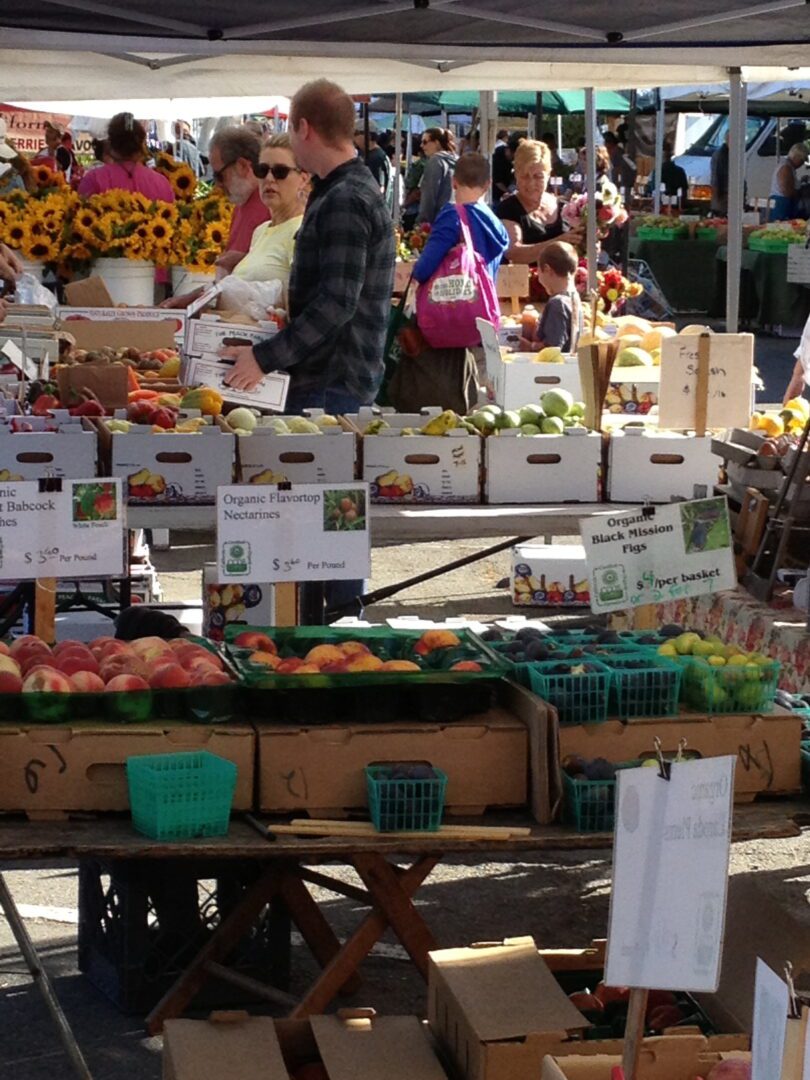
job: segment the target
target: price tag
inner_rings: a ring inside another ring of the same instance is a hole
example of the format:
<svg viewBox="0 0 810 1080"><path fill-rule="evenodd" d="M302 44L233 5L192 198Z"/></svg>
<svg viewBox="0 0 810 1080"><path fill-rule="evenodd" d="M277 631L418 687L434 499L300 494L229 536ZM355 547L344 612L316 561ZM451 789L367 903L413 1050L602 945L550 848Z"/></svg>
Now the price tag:
<svg viewBox="0 0 810 1080"><path fill-rule="evenodd" d="M617 773L616 816L612 891L605 981L608 985L715 992L719 981L725 916L735 760L734 755L671 764L671 780L663 780L657 768L622 769Z"/></svg>
<svg viewBox="0 0 810 1080"><path fill-rule="evenodd" d="M803 284L810 284L810 248L804 245L792 244L788 247L787 256L787 275L786 279L788 283Z"/></svg>
<svg viewBox="0 0 810 1080"><path fill-rule="evenodd" d="M370 506L368 485L350 481L343 485L291 485L283 488L272 485L244 485L220 487L217 493L217 531L218 577L219 582L238 581L288 582L366 578L370 573Z"/></svg>
<svg viewBox="0 0 810 1080"><path fill-rule="evenodd" d="M727 502L724 496L649 508L649 512L634 510L584 519L580 524L591 586L591 608L597 614L734 588L737 583Z"/></svg>
<svg viewBox="0 0 810 1080"><path fill-rule="evenodd" d="M0 580L27 580L51 577L83 578L120 577L126 572L125 545L125 518L120 479L90 479L36 482L0 483ZM61 490L46 490L53 485L61 485Z"/></svg>
<svg viewBox="0 0 810 1080"><path fill-rule="evenodd" d="M756 968L754 1008L752 1039L752 1080L772 1080L780 1075L784 1055L787 1020L789 1009L789 992L787 984L774 973L767 964L758 958Z"/></svg>
<svg viewBox="0 0 810 1080"><path fill-rule="evenodd" d="M711 429L724 429L736 426L747 427L751 412L751 385L753 362L754 337L750 334L713 334L708 336L709 348L705 426ZM662 340L659 391L659 427L675 430L695 430L698 418L698 389L699 347L702 335L687 335L681 334Z"/></svg>

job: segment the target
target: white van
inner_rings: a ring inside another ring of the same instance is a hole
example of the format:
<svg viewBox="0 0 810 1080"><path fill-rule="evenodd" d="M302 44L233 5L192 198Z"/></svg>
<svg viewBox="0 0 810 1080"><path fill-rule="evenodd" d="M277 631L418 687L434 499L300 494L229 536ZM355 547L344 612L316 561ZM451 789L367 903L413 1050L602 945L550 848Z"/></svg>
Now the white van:
<svg viewBox="0 0 810 1080"><path fill-rule="evenodd" d="M765 199L770 195L772 178L778 163L777 150L777 118L748 115L746 122L746 165L745 174L748 200ZM725 142L729 124L728 115L718 115L714 121L684 153L673 160L682 167L693 184L706 185L711 184L711 157ZM792 145L810 139L810 126L802 119L782 119L781 124L780 157L784 158ZM808 174L800 174L800 180Z"/></svg>

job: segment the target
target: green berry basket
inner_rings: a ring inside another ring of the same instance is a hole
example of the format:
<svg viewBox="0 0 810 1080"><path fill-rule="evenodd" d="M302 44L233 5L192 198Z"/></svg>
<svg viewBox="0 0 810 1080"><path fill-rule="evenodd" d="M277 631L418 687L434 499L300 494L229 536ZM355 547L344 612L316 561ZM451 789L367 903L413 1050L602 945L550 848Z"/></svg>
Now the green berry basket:
<svg viewBox="0 0 810 1080"><path fill-rule="evenodd" d="M537 662L529 666L530 688L557 710L560 725L566 726L606 721L609 691L612 675L610 668L598 660L587 660ZM587 668L580 673L567 672L560 669L573 666Z"/></svg>
<svg viewBox="0 0 810 1080"><path fill-rule="evenodd" d="M137 831L153 839L166 841L227 835L237 776L237 765L205 750L167 754L134 756L127 759L126 768L133 825Z"/></svg>
<svg viewBox="0 0 810 1080"><path fill-rule="evenodd" d="M680 690L683 670L680 666L664 657L652 655L648 652L637 651L633 654L603 657L603 661L613 673L610 692L609 713L624 720L643 717L663 717L676 715L679 707Z"/></svg>
<svg viewBox="0 0 810 1080"><path fill-rule="evenodd" d="M424 762L416 763L383 763L365 767L370 815L376 830L380 832L436 832L440 827L443 814L445 795L448 777L443 771ZM425 775L412 775L418 771Z"/></svg>
<svg viewBox="0 0 810 1080"><path fill-rule="evenodd" d="M572 826L579 832L612 832L615 825L615 805L616 779L592 780L573 777L563 771L563 823ZM636 760L617 764L615 769L638 767L641 763Z"/></svg>
<svg viewBox="0 0 810 1080"><path fill-rule="evenodd" d="M763 663L728 664L721 666L713 666L701 658L689 657L684 665L681 698L682 703L695 710L719 714L750 713L766 713L771 711L776 693L781 665L775 661L767 661Z"/></svg>

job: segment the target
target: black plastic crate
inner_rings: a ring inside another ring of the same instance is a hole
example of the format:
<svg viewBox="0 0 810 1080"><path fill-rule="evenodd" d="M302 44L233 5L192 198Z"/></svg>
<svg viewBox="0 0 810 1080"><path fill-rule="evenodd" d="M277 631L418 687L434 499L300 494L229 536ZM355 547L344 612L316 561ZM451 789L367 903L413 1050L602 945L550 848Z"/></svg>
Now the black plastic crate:
<svg viewBox="0 0 810 1080"><path fill-rule="evenodd" d="M143 1015L150 1011L187 967L261 871L254 863L233 862L224 873L222 861L156 864L153 860L111 860L81 859L79 865L78 969L124 1013ZM234 970L281 989L288 989L290 973L290 919L283 901L275 900L225 963ZM210 1009L241 1005L256 1000L230 985L210 978L192 1002L191 1008Z"/></svg>

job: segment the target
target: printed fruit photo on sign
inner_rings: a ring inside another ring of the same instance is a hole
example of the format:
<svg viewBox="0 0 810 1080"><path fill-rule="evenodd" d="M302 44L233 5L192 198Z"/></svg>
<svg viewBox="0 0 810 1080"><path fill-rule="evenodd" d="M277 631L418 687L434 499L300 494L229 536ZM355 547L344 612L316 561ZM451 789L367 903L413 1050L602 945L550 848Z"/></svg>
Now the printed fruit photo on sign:
<svg viewBox="0 0 810 1080"><path fill-rule="evenodd" d="M324 518L324 531L365 531L367 527L366 510L366 498L364 490L354 489L346 490L337 489L325 491L324 496L323 510Z"/></svg>
<svg viewBox="0 0 810 1080"><path fill-rule="evenodd" d="M89 483L87 484L72 484L72 514L74 522L91 521L112 521L117 519L116 488L113 483Z"/></svg>

